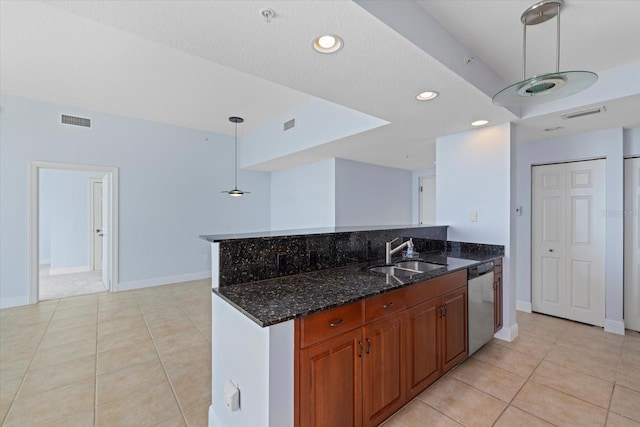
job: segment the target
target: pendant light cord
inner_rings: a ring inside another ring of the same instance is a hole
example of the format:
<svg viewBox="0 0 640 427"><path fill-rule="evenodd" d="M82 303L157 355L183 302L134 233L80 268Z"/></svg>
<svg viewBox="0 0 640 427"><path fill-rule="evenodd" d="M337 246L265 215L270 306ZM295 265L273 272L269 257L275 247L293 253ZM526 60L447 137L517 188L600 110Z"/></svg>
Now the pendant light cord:
<svg viewBox="0 0 640 427"><path fill-rule="evenodd" d="M238 155L238 142L237 131L238 125L236 121L235 126L235 182L234 189L237 189L238 171L238 159L237 161Z"/></svg>

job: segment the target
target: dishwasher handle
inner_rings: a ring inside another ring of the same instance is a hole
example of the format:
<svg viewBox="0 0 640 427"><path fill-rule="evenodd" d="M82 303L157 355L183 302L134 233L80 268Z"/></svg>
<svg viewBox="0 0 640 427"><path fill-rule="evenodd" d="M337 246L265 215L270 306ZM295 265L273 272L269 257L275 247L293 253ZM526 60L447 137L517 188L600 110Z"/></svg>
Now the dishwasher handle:
<svg viewBox="0 0 640 427"><path fill-rule="evenodd" d="M494 271L494 261L481 264L468 268L468 281L473 279L492 272Z"/></svg>

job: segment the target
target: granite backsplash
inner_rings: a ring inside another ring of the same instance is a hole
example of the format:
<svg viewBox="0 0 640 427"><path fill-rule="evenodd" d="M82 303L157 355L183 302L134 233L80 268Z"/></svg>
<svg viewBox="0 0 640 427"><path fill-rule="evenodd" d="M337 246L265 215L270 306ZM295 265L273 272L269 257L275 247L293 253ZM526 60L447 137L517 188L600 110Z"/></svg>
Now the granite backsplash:
<svg viewBox="0 0 640 427"><path fill-rule="evenodd" d="M219 286L226 286L327 269L336 268L359 263L384 259L385 243L399 237L398 241L394 243L394 247L404 241L413 238L416 252L444 252L447 248L447 226L431 226L429 227L363 231L342 232L327 234L318 234L224 240L220 242L219 279Z"/></svg>

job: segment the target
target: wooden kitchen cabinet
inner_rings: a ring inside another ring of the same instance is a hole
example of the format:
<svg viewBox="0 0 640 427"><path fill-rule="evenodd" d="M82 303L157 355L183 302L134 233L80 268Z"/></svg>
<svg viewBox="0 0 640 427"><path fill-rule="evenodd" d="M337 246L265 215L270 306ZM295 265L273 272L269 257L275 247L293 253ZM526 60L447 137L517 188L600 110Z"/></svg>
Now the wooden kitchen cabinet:
<svg viewBox="0 0 640 427"><path fill-rule="evenodd" d="M458 363L466 358L468 351L467 308L467 289L466 286L442 297L442 311L441 324L443 340L442 341L442 369L443 373L451 369Z"/></svg>
<svg viewBox="0 0 640 427"><path fill-rule="evenodd" d="M389 416L395 412L405 403L404 364L404 353L402 343L404 328L404 316L399 313L372 323L363 327L363 344L365 351L362 359L363 363L363 426L376 426Z"/></svg>
<svg viewBox="0 0 640 427"><path fill-rule="evenodd" d="M494 332L496 332L502 328L503 324L503 279L502 281L503 273L503 258L500 258L494 261L494 282L493 286L494 290Z"/></svg>
<svg viewBox="0 0 640 427"><path fill-rule="evenodd" d="M467 297L466 276L458 273L416 285L425 287L408 293L417 296L433 296L432 286L437 286L441 289L455 289L442 296L431 299L412 307L407 310L407 338L406 342L407 352L406 366L407 372L407 399L413 398L450 369L465 358L468 354L467 329Z"/></svg>
<svg viewBox="0 0 640 427"><path fill-rule="evenodd" d="M339 426L360 426L362 422L361 389L361 361L362 353L361 330L357 328L302 350L299 357L300 368L299 413L299 426L312 427Z"/></svg>
<svg viewBox="0 0 640 427"><path fill-rule="evenodd" d="M377 426L467 355L467 294L465 270L370 298L363 301L329 310L296 320L295 391L295 427L339 426L344 427Z"/></svg>
<svg viewBox="0 0 640 427"><path fill-rule="evenodd" d="M407 317L406 364L406 374L409 399L417 395L429 385L438 379L441 374L440 349L441 332L440 321L440 297L407 309Z"/></svg>

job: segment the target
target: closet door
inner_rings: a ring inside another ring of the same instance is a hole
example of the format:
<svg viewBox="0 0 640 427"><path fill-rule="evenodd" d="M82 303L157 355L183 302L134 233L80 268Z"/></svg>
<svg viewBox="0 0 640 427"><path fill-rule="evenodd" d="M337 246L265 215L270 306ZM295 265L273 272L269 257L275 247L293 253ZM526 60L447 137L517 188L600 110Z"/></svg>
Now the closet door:
<svg viewBox="0 0 640 427"><path fill-rule="evenodd" d="M624 303L624 314L625 328L640 331L640 158L625 159L625 213L624 222L625 250Z"/></svg>
<svg viewBox="0 0 640 427"><path fill-rule="evenodd" d="M604 325L605 305L605 197L605 160L588 161L539 166L534 167L532 173L532 307L534 311L600 326Z"/></svg>

